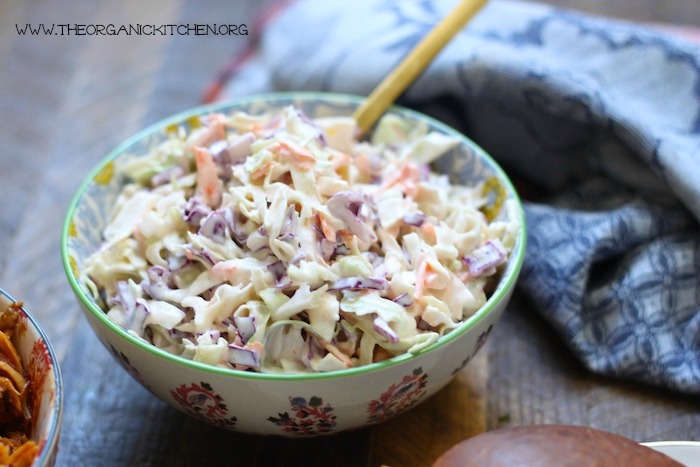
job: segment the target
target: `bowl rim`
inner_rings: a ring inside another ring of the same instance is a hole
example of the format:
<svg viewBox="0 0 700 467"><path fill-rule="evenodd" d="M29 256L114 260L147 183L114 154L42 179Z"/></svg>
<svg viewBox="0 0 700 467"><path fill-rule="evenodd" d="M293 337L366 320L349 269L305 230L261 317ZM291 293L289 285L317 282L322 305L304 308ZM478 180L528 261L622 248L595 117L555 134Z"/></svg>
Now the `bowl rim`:
<svg viewBox="0 0 700 467"><path fill-rule="evenodd" d="M27 309L23 303L21 308L24 314L27 319L35 329L44 343L52 363L52 369L55 389L54 394L54 403L55 409L52 414L48 436L43 445L38 442L38 446L41 450L40 456L35 459L34 465L40 466L49 465L49 460L56 454L55 448L58 444L60 437L60 429L63 416L63 383L59 363L52 345L45 332L36 319ZM4 289L0 288L0 294L3 295L12 302L19 302L13 296Z"/></svg>
<svg viewBox="0 0 700 467"><path fill-rule="evenodd" d="M274 92L250 95L220 102L193 107L160 120L142 129L125 140L109 152L84 178L71 200L66 213L61 234L61 257L65 272L72 289L84 309L104 325L106 329L140 349L178 365L210 374L222 375L256 381L305 381L333 379L369 373L396 366L432 352L449 344L474 327L495 309L514 286L524 260L527 232L522 202L513 184L503 169L484 149L462 133L430 116L402 106L394 105L387 110L406 115L415 120L424 122L444 133L455 137L470 147L491 166L495 174L517 205L520 224L516 247L511 254L512 264L500 285L481 308L451 331L441 337L435 342L415 353L405 353L383 361L357 367L329 372L309 373L260 373L219 367L194 361L169 353L130 334L108 318L106 313L88 296L74 275L68 248L72 220L80 200L94 179L103 168L139 141L163 131L170 126L182 123L193 117L215 112L230 111L236 107L257 102L306 101L322 101L357 105L366 98L356 95L326 92Z"/></svg>

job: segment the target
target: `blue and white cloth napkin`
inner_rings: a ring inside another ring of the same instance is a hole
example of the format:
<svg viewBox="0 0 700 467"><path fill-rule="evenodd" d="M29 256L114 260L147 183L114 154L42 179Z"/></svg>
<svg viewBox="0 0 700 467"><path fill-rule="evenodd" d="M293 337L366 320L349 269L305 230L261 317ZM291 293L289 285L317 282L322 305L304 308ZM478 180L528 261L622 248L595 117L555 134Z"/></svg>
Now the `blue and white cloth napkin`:
<svg viewBox="0 0 700 467"><path fill-rule="evenodd" d="M493 0L463 29L398 102L436 117L467 134L495 157L512 177L535 187L542 196L527 199L528 250L519 286L590 370L617 378L639 381L691 394L700 394L700 106L700 47L642 26L576 14L537 4L506 0ZM330 91L366 95L455 4L455 0L359 0L351 2L304 0L289 5L264 31L256 55L226 85L224 98L274 90Z"/></svg>

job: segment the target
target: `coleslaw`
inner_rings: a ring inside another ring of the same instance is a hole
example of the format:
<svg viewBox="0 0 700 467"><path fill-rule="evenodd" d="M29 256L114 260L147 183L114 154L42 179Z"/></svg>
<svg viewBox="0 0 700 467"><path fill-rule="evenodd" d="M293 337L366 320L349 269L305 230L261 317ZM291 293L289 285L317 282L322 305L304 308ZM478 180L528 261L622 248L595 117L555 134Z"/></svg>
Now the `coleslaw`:
<svg viewBox="0 0 700 467"><path fill-rule="evenodd" d="M299 109L288 107L278 113L259 116L237 112L230 115L215 113L200 117L193 126L172 128L167 139L147 153L116 160L116 173L125 180L99 250L86 261L80 277L112 321L140 339L175 355L212 365L259 372L327 372L365 365L429 346L480 308L514 245L519 227L514 205L507 200L505 220L488 220L482 211L487 201L481 186L451 185L447 176L432 172L429 163L458 144L458 140L389 114L381 119L369 140L355 140L356 124L351 117L308 118Z"/></svg>

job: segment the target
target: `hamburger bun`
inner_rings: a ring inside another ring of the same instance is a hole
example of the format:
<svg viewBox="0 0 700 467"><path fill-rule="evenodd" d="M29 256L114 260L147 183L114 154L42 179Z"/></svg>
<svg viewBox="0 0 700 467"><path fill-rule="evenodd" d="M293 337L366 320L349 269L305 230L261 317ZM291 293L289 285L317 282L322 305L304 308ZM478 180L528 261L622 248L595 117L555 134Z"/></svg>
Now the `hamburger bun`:
<svg viewBox="0 0 700 467"><path fill-rule="evenodd" d="M434 467L505 466L558 466L595 467L683 466L666 455L625 437L601 430L579 426L557 425L531 425L526 426L506 428L484 433L467 439L459 443L446 452L434 463Z"/></svg>

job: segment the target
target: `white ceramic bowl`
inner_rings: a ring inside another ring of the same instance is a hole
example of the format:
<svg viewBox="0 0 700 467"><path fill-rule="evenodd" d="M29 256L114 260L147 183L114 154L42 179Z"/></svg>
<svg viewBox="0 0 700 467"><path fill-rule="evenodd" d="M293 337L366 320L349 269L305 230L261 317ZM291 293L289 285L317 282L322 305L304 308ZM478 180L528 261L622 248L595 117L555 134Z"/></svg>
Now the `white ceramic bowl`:
<svg viewBox="0 0 700 467"><path fill-rule="evenodd" d="M421 402L446 385L482 345L501 315L514 289L525 251L525 225L520 202L514 188L502 170L485 152L468 139L440 122L410 110L399 108L391 110L414 122L424 122L433 130L460 138L461 144L434 164L435 170L451 174L453 178L468 183L492 179L493 197L500 203L505 197L516 201L521 228L517 243L496 290L482 309L436 343L416 354L407 354L367 366L322 374L264 374L216 368L174 356L132 337L110 320L76 279L86 258L97 249L102 239L101 234L121 182L112 177L114 160L126 153L143 153L165 137L166 128L186 124L194 116L215 112L229 113L234 110L257 113L294 104L309 116L350 115L360 102L360 98L338 94L296 93L259 95L223 104L197 108L165 120L140 132L110 153L92 172L78 190L68 210L62 236L62 254L67 277L92 327L104 344L131 375L153 393L177 409L218 426L250 433L288 436L332 433L381 422Z"/></svg>
<svg viewBox="0 0 700 467"><path fill-rule="evenodd" d="M696 441L658 441L656 442L650 442L640 443L666 455L678 462L689 467L700 466L700 442Z"/></svg>
<svg viewBox="0 0 700 467"><path fill-rule="evenodd" d="M49 467L55 464L58 448L62 415L62 381L58 363L50 343L35 318L31 316L26 309L22 306L17 327L11 339L19 355L29 386L29 397L32 419L32 427L30 439L36 441L38 448L37 456L34 462L34 467ZM8 306L17 301L0 288L0 310L4 311Z"/></svg>

